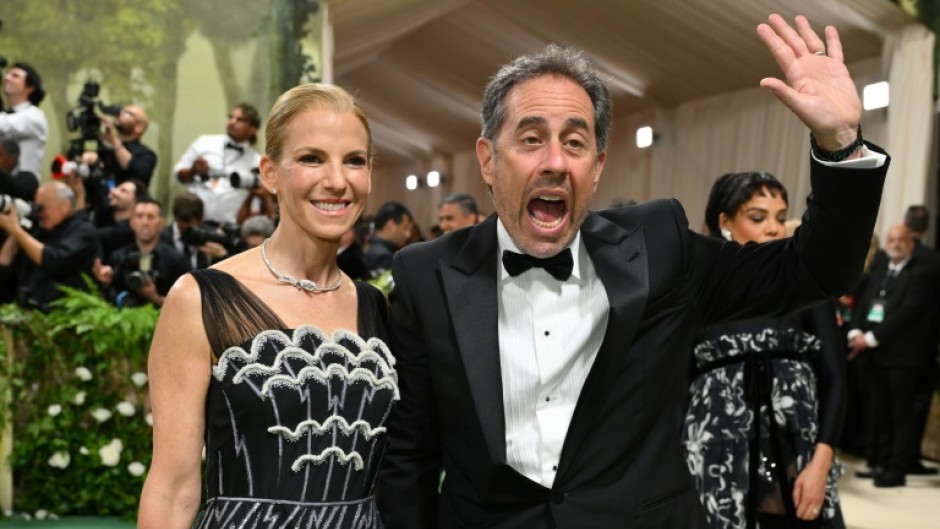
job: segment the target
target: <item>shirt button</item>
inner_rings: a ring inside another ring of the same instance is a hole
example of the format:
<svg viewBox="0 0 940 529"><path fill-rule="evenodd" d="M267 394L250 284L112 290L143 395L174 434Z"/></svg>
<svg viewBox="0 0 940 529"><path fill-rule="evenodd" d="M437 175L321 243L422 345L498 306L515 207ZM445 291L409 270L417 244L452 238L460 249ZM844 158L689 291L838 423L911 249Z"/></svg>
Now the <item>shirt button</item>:
<svg viewBox="0 0 940 529"><path fill-rule="evenodd" d="M556 465L552 467L553 471L557 471L557 465Z"/></svg>
<svg viewBox="0 0 940 529"><path fill-rule="evenodd" d="M546 330L545 332L544 330L544 335L547 336L551 335L550 334L550 331Z"/></svg>
<svg viewBox="0 0 940 529"><path fill-rule="evenodd" d="M550 402L550 397L546 397L545 400L546 402Z"/></svg>

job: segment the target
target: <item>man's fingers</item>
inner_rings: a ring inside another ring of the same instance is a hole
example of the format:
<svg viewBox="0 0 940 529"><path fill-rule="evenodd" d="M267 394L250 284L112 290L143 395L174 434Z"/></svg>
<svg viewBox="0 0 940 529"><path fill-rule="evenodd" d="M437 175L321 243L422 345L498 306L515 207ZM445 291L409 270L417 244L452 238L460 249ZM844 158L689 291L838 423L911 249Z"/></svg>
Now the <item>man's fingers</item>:
<svg viewBox="0 0 940 529"><path fill-rule="evenodd" d="M815 54L818 52L827 52L827 47L812 28L805 16L800 15L796 17L796 24L798 33L803 40L809 52Z"/></svg>
<svg viewBox="0 0 940 529"><path fill-rule="evenodd" d="M817 50L809 50L805 41L779 14L772 14L769 18L769 25L780 38L793 50L794 54L798 57L811 53Z"/></svg>
<svg viewBox="0 0 940 529"><path fill-rule="evenodd" d="M843 51L837 29L833 26L827 26L825 29L825 34L827 45L827 55L831 58L839 61L840 62L844 62Z"/></svg>
<svg viewBox="0 0 940 529"><path fill-rule="evenodd" d="M772 78L765 78L760 81L760 86L771 91L782 103L795 112L798 107L798 103L799 93L780 79Z"/></svg>
<svg viewBox="0 0 940 529"><path fill-rule="evenodd" d="M781 71L786 72L789 68L790 63L795 59L793 51L777 34L768 24L760 24L757 28L758 35L769 50L776 61Z"/></svg>

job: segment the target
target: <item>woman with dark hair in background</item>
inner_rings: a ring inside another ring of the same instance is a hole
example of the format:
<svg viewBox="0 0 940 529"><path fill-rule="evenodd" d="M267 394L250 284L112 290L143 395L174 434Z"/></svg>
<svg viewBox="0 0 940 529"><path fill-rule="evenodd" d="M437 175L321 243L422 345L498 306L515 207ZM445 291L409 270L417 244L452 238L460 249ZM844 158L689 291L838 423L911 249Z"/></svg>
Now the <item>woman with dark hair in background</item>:
<svg viewBox="0 0 940 529"><path fill-rule="evenodd" d="M837 331L834 306L827 303L784 318L742 321L714 326L701 331L695 341L690 399L682 434L688 461L712 528L731 529L820 527L844 528L835 482L842 469L834 460L832 447L840 434L845 398L845 345ZM786 237L787 192L780 182L767 172L725 174L714 183L706 210L706 225L711 235L742 244L759 243Z"/></svg>

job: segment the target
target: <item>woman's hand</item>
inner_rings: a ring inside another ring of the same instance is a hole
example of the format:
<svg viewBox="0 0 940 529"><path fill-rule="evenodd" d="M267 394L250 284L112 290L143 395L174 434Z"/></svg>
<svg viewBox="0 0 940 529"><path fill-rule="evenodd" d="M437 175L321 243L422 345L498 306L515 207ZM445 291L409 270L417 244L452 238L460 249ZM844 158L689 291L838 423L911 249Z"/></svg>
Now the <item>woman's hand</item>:
<svg viewBox="0 0 940 529"><path fill-rule="evenodd" d="M827 481L833 453L832 448L825 444L821 443L816 445L816 450L810 462L798 475L793 489L793 499L797 517L802 520L814 520L819 516L823 507L826 491Z"/></svg>

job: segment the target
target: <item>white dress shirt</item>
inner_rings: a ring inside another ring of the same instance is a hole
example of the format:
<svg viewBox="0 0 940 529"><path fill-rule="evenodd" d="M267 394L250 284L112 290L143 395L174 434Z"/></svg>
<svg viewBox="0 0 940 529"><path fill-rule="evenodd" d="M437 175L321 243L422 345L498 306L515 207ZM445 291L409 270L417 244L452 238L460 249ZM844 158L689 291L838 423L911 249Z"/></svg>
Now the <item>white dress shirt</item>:
<svg viewBox="0 0 940 529"><path fill-rule="evenodd" d="M38 179L48 172L43 171L41 166L48 135L48 125L43 111L27 100L12 108L13 113L6 113L0 112L0 138L12 138L19 144L20 154L16 170L32 172Z"/></svg>
<svg viewBox="0 0 940 529"><path fill-rule="evenodd" d="M192 182L187 189L201 198L204 204L204 219L222 223L235 223L238 211L248 194L247 190L232 187L228 176L234 172L245 175L258 166L261 155L246 142L236 143L225 134L220 135L204 135L197 138L186 151L174 168L174 174L185 168L189 168L197 158L202 157L208 163L211 178L205 182ZM242 147L243 152L225 148L228 143Z"/></svg>
<svg viewBox="0 0 940 529"><path fill-rule="evenodd" d="M498 220L498 335L505 418L507 463L515 470L546 487L553 485L564 441L582 388L602 343L608 320L609 303L605 288L599 279L578 233L570 246L574 263L572 274L565 282L558 281L542 268L533 268L515 277L510 276L503 266L501 258L504 249L522 254L510 237L502 222Z"/></svg>

